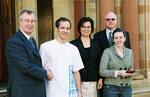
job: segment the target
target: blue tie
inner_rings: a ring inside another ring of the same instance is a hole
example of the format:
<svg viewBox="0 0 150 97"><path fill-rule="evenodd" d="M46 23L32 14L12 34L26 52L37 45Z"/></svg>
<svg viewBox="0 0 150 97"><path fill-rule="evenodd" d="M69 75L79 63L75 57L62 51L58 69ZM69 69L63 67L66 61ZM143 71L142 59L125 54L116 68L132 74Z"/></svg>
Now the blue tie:
<svg viewBox="0 0 150 97"><path fill-rule="evenodd" d="M35 46L33 42L33 37L31 37L30 36L29 41L33 48L35 48Z"/></svg>
<svg viewBox="0 0 150 97"><path fill-rule="evenodd" d="M109 45L112 46L112 32L109 32L109 38L108 36Z"/></svg>

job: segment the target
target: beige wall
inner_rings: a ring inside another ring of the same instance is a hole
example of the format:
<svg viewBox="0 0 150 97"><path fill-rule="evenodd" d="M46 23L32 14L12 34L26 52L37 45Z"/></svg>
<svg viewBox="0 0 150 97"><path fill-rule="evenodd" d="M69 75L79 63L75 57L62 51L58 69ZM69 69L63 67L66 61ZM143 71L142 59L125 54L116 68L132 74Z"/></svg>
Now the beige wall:
<svg viewBox="0 0 150 97"><path fill-rule="evenodd" d="M98 31L100 30L96 28L97 21L96 20L96 0L86 0L86 15L87 17L91 17L93 19L94 23L94 32Z"/></svg>
<svg viewBox="0 0 150 97"><path fill-rule="evenodd" d="M60 17L66 17L71 20L72 27L71 30L70 36L68 40L70 41L70 40L74 39L74 25L73 27L74 23L74 0L64 0L66 1L62 0L53 0L53 16L54 22L52 23L55 23L56 19L58 19ZM55 24L54 27L55 29Z"/></svg>

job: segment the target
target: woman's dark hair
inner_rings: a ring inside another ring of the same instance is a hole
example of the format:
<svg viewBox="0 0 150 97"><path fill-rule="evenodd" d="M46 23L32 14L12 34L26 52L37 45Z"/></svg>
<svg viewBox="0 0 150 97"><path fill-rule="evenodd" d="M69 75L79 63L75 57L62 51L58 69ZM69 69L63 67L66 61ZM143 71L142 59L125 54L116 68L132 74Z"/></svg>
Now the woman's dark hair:
<svg viewBox="0 0 150 97"><path fill-rule="evenodd" d="M120 28L116 28L113 32L112 37L114 40L114 34L118 32L123 33L124 37L126 38L127 35L126 35L125 31Z"/></svg>
<svg viewBox="0 0 150 97"><path fill-rule="evenodd" d="M94 22L92 18L88 17L83 17L79 20L78 25L78 29L77 27L79 34L80 32L80 37L81 35L81 34L80 30L84 23L86 22L90 22L91 26L91 33L93 33L94 29Z"/></svg>

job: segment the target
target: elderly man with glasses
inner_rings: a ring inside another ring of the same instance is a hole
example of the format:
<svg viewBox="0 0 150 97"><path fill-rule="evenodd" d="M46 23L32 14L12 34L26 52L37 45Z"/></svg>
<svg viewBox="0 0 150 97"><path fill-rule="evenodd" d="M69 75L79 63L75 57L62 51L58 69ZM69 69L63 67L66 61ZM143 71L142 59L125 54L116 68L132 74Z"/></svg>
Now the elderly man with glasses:
<svg viewBox="0 0 150 97"><path fill-rule="evenodd" d="M112 34L114 31L115 30L120 29L116 27L117 25L117 17L115 13L111 11L109 12L105 15L105 20L104 18L106 28L105 29L98 32L94 35L94 39L98 41L99 41L100 44L103 51L105 48L107 48L113 45L112 43L113 43L111 38ZM125 45L127 48L131 48L130 41L129 33L127 32L125 32L127 37L125 44Z"/></svg>

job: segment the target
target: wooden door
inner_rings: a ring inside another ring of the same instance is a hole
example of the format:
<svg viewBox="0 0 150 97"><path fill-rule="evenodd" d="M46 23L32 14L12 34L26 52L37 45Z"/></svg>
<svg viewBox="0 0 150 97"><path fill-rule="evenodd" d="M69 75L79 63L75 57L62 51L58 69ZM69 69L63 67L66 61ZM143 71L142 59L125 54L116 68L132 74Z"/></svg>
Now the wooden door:
<svg viewBox="0 0 150 97"><path fill-rule="evenodd" d="M44 3L43 0L37 0L37 4L38 18L38 35L39 45L42 43L47 41L53 39L53 19L52 15L53 17L52 6L52 0L44 0Z"/></svg>
<svg viewBox="0 0 150 97"><path fill-rule="evenodd" d="M5 57L5 46L7 39L11 36L14 31L15 33L15 9L14 4L15 6L15 0L0 0L0 82L7 82L8 78L7 80L7 65Z"/></svg>

